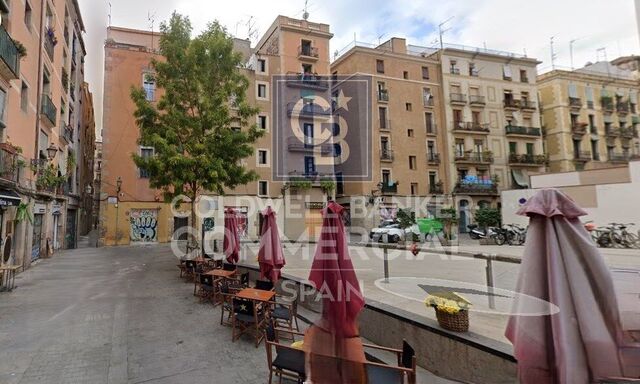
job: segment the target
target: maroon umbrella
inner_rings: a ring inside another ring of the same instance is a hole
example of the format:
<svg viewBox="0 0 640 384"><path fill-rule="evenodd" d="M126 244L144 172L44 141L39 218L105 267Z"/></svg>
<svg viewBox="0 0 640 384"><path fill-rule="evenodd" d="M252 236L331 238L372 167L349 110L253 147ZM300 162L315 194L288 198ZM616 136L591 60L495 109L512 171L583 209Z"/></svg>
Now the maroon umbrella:
<svg viewBox="0 0 640 384"><path fill-rule="evenodd" d="M310 380L314 382L349 383L364 383L364 350L358 333L357 316L364 306L364 301L349 253L342 217L344 208L335 202L329 202L323 213L323 224L309 279L322 296L323 307L321 320L307 331L304 342L310 368Z"/></svg>
<svg viewBox="0 0 640 384"><path fill-rule="evenodd" d="M280 240L275 213L269 205L262 213L263 217L263 223L258 258L260 269L262 279L267 279L275 283L281 277L281 268L285 266L285 261Z"/></svg>
<svg viewBox="0 0 640 384"><path fill-rule="evenodd" d="M224 230L225 228L224 235L223 248L228 262L234 264L238 262L239 258L240 245L238 229L238 220L235 211L231 208L227 208L225 211Z"/></svg>
<svg viewBox="0 0 640 384"><path fill-rule="evenodd" d="M558 190L548 189L537 192L517 214L530 216L530 224L516 288L517 292L546 300L560 308L558 313L542 316L517 316L525 301L515 300L513 314L509 320L505 336L513 343L515 356L518 361L518 379L522 384L579 383L589 383L608 378L623 376L624 333L621 327L613 281L602 256L579 219L587 213L567 196Z"/></svg>

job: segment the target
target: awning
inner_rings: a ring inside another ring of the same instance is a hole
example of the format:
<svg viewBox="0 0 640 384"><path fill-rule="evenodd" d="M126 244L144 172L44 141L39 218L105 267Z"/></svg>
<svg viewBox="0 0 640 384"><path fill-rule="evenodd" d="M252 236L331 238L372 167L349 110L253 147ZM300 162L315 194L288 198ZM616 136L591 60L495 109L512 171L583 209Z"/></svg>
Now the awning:
<svg viewBox="0 0 640 384"><path fill-rule="evenodd" d="M511 171L513 180L515 184L516 185L520 188L525 189L529 189L529 178L525 170L517 169L512 169Z"/></svg>
<svg viewBox="0 0 640 384"><path fill-rule="evenodd" d="M15 192L16 191L0 188L0 207L13 206L17 206L20 204L21 200L20 196Z"/></svg>

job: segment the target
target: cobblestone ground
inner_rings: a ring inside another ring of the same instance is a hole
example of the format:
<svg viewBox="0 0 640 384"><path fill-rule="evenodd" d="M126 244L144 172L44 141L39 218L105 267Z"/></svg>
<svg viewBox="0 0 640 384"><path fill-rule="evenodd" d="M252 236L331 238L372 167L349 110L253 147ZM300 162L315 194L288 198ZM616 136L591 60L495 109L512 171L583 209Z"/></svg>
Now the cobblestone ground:
<svg viewBox="0 0 640 384"><path fill-rule="evenodd" d="M51 259L44 260L17 277L17 289L10 293L0 293L0 384L58 383L62 384L87 383L265 383L267 374L264 344L256 349L248 338L231 343L230 329L219 326L219 312L210 305L198 304L193 295L193 286L179 281L176 261L170 254L168 247L118 247L114 248L88 248L58 253Z"/></svg>

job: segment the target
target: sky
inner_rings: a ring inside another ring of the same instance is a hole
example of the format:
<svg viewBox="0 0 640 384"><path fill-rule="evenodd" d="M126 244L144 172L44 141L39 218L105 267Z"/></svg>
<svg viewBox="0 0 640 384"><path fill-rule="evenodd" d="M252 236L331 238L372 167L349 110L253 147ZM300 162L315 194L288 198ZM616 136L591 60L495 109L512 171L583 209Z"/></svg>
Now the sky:
<svg viewBox="0 0 640 384"><path fill-rule="evenodd" d="M634 0L360 0L308 0L307 7L310 21L330 24L334 36L331 42L331 52L340 51L355 39L360 42L375 44L393 37L405 37L410 45L437 46L439 24L448 20L444 27L443 42L514 52L537 58L543 62L539 67L540 72L551 66L550 40L553 36L556 66L571 67L570 46L573 46L573 67L580 67L589 61L610 60L623 55L640 53ZM93 93L98 130L102 125L102 79L104 62L103 45L109 20L111 25L148 30L152 28L157 31L161 22L168 19L174 10L190 17L196 33L204 28L208 22L216 19L226 26L229 33L241 38L253 37L254 44L279 14L301 19L305 5L305 0L237 0L229 2L206 0L78 0L86 27L85 41L87 46L86 75Z"/></svg>

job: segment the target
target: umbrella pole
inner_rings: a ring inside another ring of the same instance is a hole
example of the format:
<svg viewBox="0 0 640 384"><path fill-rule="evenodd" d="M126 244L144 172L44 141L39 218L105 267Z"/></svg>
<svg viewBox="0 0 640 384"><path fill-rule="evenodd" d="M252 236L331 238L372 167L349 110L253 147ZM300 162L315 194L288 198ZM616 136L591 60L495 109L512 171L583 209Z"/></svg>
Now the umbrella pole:
<svg viewBox="0 0 640 384"><path fill-rule="evenodd" d="M384 281L385 283L389 283L389 274L388 255L388 249L385 245L383 248L383 253L384 257L383 261L384 271Z"/></svg>
<svg viewBox="0 0 640 384"><path fill-rule="evenodd" d="M488 289L488 304L491 309L495 309L494 286L493 270L492 263L492 259L486 258L486 269L485 267L486 274L486 278Z"/></svg>

